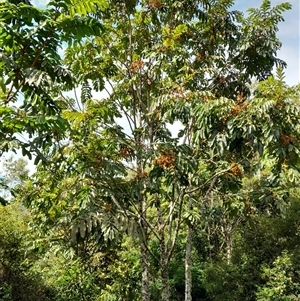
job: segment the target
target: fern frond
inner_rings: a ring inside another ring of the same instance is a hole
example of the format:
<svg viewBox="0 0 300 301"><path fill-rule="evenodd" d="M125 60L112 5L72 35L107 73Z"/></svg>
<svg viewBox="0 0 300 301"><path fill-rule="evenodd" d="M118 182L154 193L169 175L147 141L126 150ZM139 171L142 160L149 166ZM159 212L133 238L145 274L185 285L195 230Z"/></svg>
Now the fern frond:
<svg viewBox="0 0 300 301"><path fill-rule="evenodd" d="M276 78L280 81L278 82L284 83L285 81L285 73L283 69L284 68L280 66L280 68L279 66L276 70Z"/></svg>
<svg viewBox="0 0 300 301"><path fill-rule="evenodd" d="M76 14L83 16L85 16L91 13L96 13L98 9L103 10L104 10L109 7L108 6L108 2L104 0L70 0L71 3L69 7L69 13L72 17Z"/></svg>
<svg viewBox="0 0 300 301"><path fill-rule="evenodd" d="M85 103L92 98L92 89L88 82L86 81L82 84L81 93L81 99L82 103Z"/></svg>
<svg viewBox="0 0 300 301"><path fill-rule="evenodd" d="M75 129L81 126L82 122L84 122L86 118L86 115L82 112L66 110L64 110L63 113L63 117L69 121Z"/></svg>
<svg viewBox="0 0 300 301"><path fill-rule="evenodd" d="M87 17L81 17L77 15L73 17L69 16L65 16L56 22L56 30L62 32L61 39L70 43L71 40L77 40L81 41L83 37L92 36L99 36L104 29L102 24L98 20Z"/></svg>

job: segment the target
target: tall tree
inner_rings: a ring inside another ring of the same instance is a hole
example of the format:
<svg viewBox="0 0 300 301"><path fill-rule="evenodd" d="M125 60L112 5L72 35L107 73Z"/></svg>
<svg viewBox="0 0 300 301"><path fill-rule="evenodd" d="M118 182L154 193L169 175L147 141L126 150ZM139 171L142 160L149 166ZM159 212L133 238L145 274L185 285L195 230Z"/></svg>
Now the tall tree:
<svg viewBox="0 0 300 301"><path fill-rule="evenodd" d="M269 77L275 65L286 66L275 56L281 44L276 37L277 23L283 20L282 13L291 6L285 3L272 8L269 1L264 0L260 9L251 9L248 17L243 17L240 12L230 10L235 1L108 1L108 8L101 11L97 7L88 15L90 22L102 23L106 34L97 34L67 48L65 54L65 64L72 73L77 75L74 84L82 88L78 104L65 101L63 115L70 125L65 141L60 140L48 153L47 165L41 166L36 176L38 187L28 199L32 205L32 209L42 213L37 216L45 227L57 227L72 228L73 238L83 244L91 237L108 245L120 232L135 233L140 243L141 265L141 293L143 301L150 301L150 289L149 260L152 256L159 262L161 286L161 300L166 301L170 299L169 267L176 244L179 231L186 220L191 230L195 211L200 218L209 206L217 203L230 207L236 197L244 198L246 194L242 192L241 177L249 161L262 157L273 162L270 183L281 174L282 162L288 163L288 152L293 151L294 161L298 158L297 147L291 146L291 123L299 116L295 103L288 101L286 95L297 95L296 90L291 92L281 80L270 79L259 84L255 95L251 95L250 83L253 78L262 81ZM276 97L281 94L271 86L280 87L287 93L279 97L290 118L285 120L281 116L276 102L270 104L270 97ZM174 139L168 125L180 120L183 128ZM108 97L101 100L92 99L92 91L107 90ZM225 232L229 261L231 254L230 223ZM157 257L151 249L149 241L157 241L160 251ZM190 259L190 239L187 245L187 264ZM257 163L250 172L261 170L261 164ZM187 301L191 298L190 289L187 285ZM289 139L283 148L281 141L284 137ZM72 7L67 4L66 9L72 14ZM266 198L272 188L264 190ZM189 268L187 266L187 279L191 278ZM276 182L280 190L285 186L281 183ZM295 174L295 170L289 166L289 172ZM275 201L285 194L277 194Z"/></svg>

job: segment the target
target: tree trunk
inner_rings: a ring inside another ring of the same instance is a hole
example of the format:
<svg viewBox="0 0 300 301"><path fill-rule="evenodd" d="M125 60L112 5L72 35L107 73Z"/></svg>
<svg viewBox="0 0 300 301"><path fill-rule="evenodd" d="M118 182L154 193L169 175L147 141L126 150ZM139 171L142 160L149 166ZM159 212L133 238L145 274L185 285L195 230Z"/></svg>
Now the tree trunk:
<svg viewBox="0 0 300 301"><path fill-rule="evenodd" d="M169 268L168 249L166 246L165 235L165 225L163 219L161 206L160 205L158 212L159 231L160 243L160 264L161 274L160 272L162 286L161 293L161 301L169 301L169 277L168 272Z"/></svg>
<svg viewBox="0 0 300 301"><path fill-rule="evenodd" d="M186 249L185 268L185 301L192 301L192 297L191 293L192 289L192 269L191 271L192 265L192 231L193 231L191 227L189 225L188 230L186 244Z"/></svg>
<svg viewBox="0 0 300 301"><path fill-rule="evenodd" d="M148 257L149 253L148 248L148 227L146 221L147 216L146 215L146 211L144 210L145 206L145 200L142 194L142 183L138 180L137 186L140 188L138 193L139 215L140 238L141 261L141 270L142 274L141 285L141 291L142 301L150 301L149 282L149 262ZM141 174L142 170L140 158L137 158L137 174Z"/></svg>
<svg viewBox="0 0 300 301"><path fill-rule="evenodd" d="M169 268L169 264L166 252L161 252L161 279L162 283L161 300L164 301L169 301L170 296L169 295L169 277L168 272Z"/></svg>
<svg viewBox="0 0 300 301"><path fill-rule="evenodd" d="M142 301L150 301L149 282L149 262L148 258L149 253L148 248L148 228L145 221L144 220L146 217L143 211L144 206L144 202L140 193L139 198L139 209L140 219L139 223L140 229L140 243L141 259L140 257L141 263L141 271L142 273L141 278L142 276L141 283L141 291Z"/></svg>
<svg viewBox="0 0 300 301"><path fill-rule="evenodd" d="M139 211L140 219L139 223L140 229L140 239L141 261L141 270L142 274L141 285L141 289L142 301L150 301L149 282L149 262L148 257L149 253L148 248L148 229L147 225L145 221L146 217L146 213L144 211L144 205L145 207L144 200L140 189L138 197L139 203Z"/></svg>
<svg viewBox="0 0 300 301"><path fill-rule="evenodd" d="M232 231L231 227L229 227L228 232L226 236L226 241L227 241L226 245L227 251L227 263L230 264L232 259Z"/></svg>
<svg viewBox="0 0 300 301"><path fill-rule="evenodd" d="M147 246L145 241L141 241L141 258L142 278L142 285L141 289L142 301L150 301L149 284L149 280L148 261L148 251Z"/></svg>

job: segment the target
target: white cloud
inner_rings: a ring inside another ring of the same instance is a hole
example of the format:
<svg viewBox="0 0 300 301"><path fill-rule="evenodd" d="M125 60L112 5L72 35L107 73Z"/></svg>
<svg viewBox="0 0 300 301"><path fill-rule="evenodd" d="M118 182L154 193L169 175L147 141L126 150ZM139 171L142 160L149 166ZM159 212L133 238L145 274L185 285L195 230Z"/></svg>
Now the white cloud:
<svg viewBox="0 0 300 301"><path fill-rule="evenodd" d="M45 8L45 7L49 2L51 0L32 0L31 2L33 6L41 8Z"/></svg>

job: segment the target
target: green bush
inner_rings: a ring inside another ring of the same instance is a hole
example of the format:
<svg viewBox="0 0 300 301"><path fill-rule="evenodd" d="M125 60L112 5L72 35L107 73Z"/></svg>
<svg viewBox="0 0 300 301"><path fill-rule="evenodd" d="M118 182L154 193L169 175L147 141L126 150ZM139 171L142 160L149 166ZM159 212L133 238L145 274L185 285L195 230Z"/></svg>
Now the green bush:
<svg viewBox="0 0 300 301"><path fill-rule="evenodd" d="M258 288L257 297L257 301L286 301L299 300L300 296L299 267L294 266L292 259L293 256L286 251L284 251L281 255L277 257L272 266L264 265L262 267L262 278L266 281L265 284Z"/></svg>

